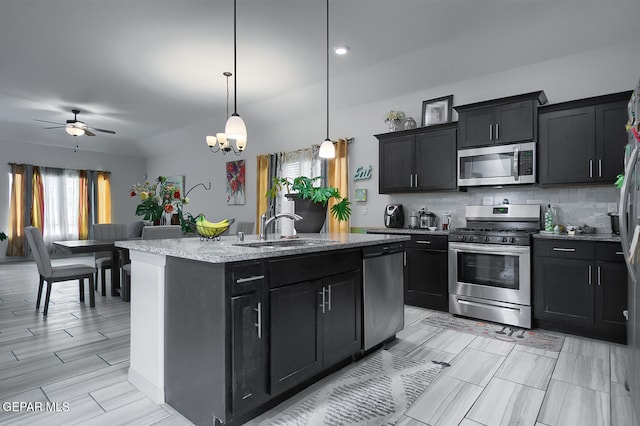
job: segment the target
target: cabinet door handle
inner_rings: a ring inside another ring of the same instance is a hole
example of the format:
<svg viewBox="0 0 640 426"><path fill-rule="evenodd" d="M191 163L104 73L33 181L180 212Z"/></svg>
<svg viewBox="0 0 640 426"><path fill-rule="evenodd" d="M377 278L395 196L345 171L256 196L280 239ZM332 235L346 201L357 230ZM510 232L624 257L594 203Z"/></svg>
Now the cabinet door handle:
<svg viewBox="0 0 640 426"><path fill-rule="evenodd" d="M416 243L419 244L431 244L431 241L421 240L417 240Z"/></svg>
<svg viewBox="0 0 640 426"><path fill-rule="evenodd" d="M589 177L592 178L593 176L593 159L590 159L589 162Z"/></svg>
<svg viewBox="0 0 640 426"><path fill-rule="evenodd" d="M331 289L331 285L328 285L327 288L328 298L327 296L328 302L328 311L330 311L332 310L331 306L332 300Z"/></svg>
<svg viewBox="0 0 640 426"><path fill-rule="evenodd" d="M414 187L413 186L413 174L410 174L410 188Z"/></svg>
<svg viewBox="0 0 640 426"><path fill-rule="evenodd" d="M236 280L236 284L244 283L254 281L260 280L264 279L264 275L258 275L254 276L245 278L240 278Z"/></svg>
<svg viewBox="0 0 640 426"><path fill-rule="evenodd" d="M615 254L618 255L624 255L624 252L620 251L616 251Z"/></svg>
<svg viewBox="0 0 640 426"><path fill-rule="evenodd" d="M403 252L403 256L404 262L403 261L405 268L407 265L407 256L406 252L407 251Z"/></svg>
<svg viewBox="0 0 640 426"><path fill-rule="evenodd" d="M499 140L499 125L497 122L495 125L495 139L498 140Z"/></svg>
<svg viewBox="0 0 640 426"><path fill-rule="evenodd" d="M598 177L602 177L602 159L598 159Z"/></svg>
<svg viewBox="0 0 640 426"><path fill-rule="evenodd" d="M553 251L568 252L574 252L577 250L574 248L563 248L553 247Z"/></svg>
<svg viewBox="0 0 640 426"><path fill-rule="evenodd" d="M259 339L263 338L262 337L262 321L261 306L261 302L257 303L257 308L253 308L257 313L257 323L253 324L257 327L257 334Z"/></svg>
<svg viewBox="0 0 640 426"><path fill-rule="evenodd" d="M588 285L592 285L592 266L590 265L588 265Z"/></svg>
<svg viewBox="0 0 640 426"><path fill-rule="evenodd" d="M322 310L323 315L325 312L326 297L325 294L325 287L323 287L321 292L322 296L322 302L320 306Z"/></svg>
<svg viewBox="0 0 640 426"><path fill-rule="evenodd" d="M493 140L493 126L494 125L490 124L489 129L489 140Z"/></svg>
<svg viewBox="0 0 640 426"><path fill-rule="evenodd" d="M601 286L601 267L599 266L597 266L597 285L600 286Z"/></svg>
<svg viewBox="0 0 640 426"><path fill-rule="evenodd" d="M417 189L418 185L418 175L416 172L415 177L415 186Z"/></svg>

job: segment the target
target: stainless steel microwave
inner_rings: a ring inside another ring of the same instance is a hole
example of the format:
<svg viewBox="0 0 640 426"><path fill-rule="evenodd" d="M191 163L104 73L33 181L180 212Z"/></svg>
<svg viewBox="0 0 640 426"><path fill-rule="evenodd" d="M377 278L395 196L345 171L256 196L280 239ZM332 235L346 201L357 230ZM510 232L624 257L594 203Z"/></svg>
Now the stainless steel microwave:
<svg viewBox="0 0 640 426"><path fill-rule="evenodd" d="M457 185L460 187L477 186L523 184L531 184L536 182L536 142L501 145L458 150L457 159Z"/></svg>

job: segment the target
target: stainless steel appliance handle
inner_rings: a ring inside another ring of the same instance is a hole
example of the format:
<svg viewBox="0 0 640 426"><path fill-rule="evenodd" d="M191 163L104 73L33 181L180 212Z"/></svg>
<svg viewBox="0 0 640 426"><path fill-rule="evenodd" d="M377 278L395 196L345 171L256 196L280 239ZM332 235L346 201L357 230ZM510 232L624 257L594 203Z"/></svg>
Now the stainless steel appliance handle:
<svg viewBox="0 0 640 426"><path fill-rule="evenodd" d="M449 245L449 250L452 251L457 252L461 251L465 253L482 254L514 255L526 254L530 253L530 246L519 246L501 245L487 244L461 243L451 242Z"/></svg>
<svg viewBox="0 0 640 426"><path fill-rule="evenodd" d="M519 181L519 154L520 150L519 147L515 147L514 152L513 168L513 172L512 174L513 176L515 181Z"/></svg>
<svg viewBox="0 0 640 426"><path fill-rule="evenodd" d="M592 285L592 265L588 265L588 285Z"/></svg>
<svg viewBox="0 0 640 426"><path fill-rule="evenodd" d="M499 140L499 125L497 122L495 125L495 140Z"/></svg>
<svg viewBox="0 0 640 426"><path fill-rule="evenodd" d="M570 252L574 252L577 250L574 248L563 248L553 247L553 251Z"/></svg>
<svg viewBox="0 0 640 426"><path fill-rule="evenodd" d="M418 244L431 244L431 241L421 240L416 240L418 241L414 241Z"/></svg>
<svg viewBox="0 0 640 426"><path fill-rule="evenodd" d="M240 278L236 280L236 284L238 284L248 282L255 281L259 280L264 279L264 275L258 275L254 276L245 278Z"/></svg>
<svg viewBox="0 0 640 426"><path fill-rule="evenodd" d="M462 299L457 299L457 303L465 305L475 306L484 308L488 308L498 310L509 310L520 311L520 309L514 307L504 306L496 306L491 304L471 301L469 301Z"/></svg>
<svg viewBox="0 0 640 426"><path fill-rule="evenodd" d="M262 321L261 306L261 302L257 302L257 308L253 308L257 313L257 323L253 324L257 327L257 334L259 339L263 338L262 337Z"/></svg>
<svg viewBox="0 0 640 426"><path fill-rule="evenodd" d="M494 125L490 124L489 129L489 140L493 140L493 126Z"/></svg>
<svg viewBox="0 0 640 426"><path fill-rule="evenodd" d="M630 251L628 230L628 196L632 186L632 173L635 168L638 155L638 148L634 147L626 163L623 184L621 188L619 206L619 219L620 237L625 261L629 274L629 275L634 283L636 282L635 270L629 262Z"/></svg>
<svg viewBox="0 0 640 426"><path fill-rule="evenodd" d="M589 177L592 178L593 176L593 159L590 159L589 162Z"/></svg>

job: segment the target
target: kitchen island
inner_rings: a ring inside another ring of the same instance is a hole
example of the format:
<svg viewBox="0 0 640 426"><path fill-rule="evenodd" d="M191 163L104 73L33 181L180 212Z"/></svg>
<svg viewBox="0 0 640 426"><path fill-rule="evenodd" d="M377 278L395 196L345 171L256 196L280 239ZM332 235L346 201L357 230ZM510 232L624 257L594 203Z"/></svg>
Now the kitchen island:
<svg viewBox="0 0 640 426"><path fill-rule="evenodd" d="M320 377L361 354L362 318L362 248L406 241L408 236L352 234L300 235L300 239L258 243L255 236L249 236L244 243L237 244L235 236L224 237L219 241L202 241L198 238L120 241L116 245L130 250L132 263L131 274L131 349L129 381L158 403L166 402L197 424L223 424L240 423L258 414Z"/></svg>

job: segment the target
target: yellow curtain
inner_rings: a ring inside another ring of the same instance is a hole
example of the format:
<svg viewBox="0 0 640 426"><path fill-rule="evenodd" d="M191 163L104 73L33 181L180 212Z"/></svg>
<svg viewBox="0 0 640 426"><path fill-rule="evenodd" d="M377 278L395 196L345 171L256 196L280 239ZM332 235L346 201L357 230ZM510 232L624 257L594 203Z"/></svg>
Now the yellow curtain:
<svg viewBox="0 0 640 426"><path fill-rule="evenodd" d="M40 172L40 168L37 166L33 166L32 189L33 187L31 218L31 225L38 228L42 232L44 229L44 186L42 176Z"/></svg>
<svg viewBox="0 0 640 426"><path fill-rule="evenodd" d="M97 220L99 224L107 223L111 223L112 217L111 191L110 186L110 172L97 172L97 210L98 208Z"/></svg>
<svg viewBox="0 0 640 426"><path fill-rule="evenodd" d="M12 167L12 180L10 204L9 212L10 216L8 234L8 239L7 256L22 256L24 253L24 211L25 207L24 192L25 166L13 164Z"/></svg>
<svg viewBox="0 0 640 426"><path fill-rule="evenodd" d="M261 155L257 156L257 186L256 199L256 233L260 233L260 217L262 213L266 212L268 205L268 200L265 194L266 194L269 188L269 173L270 155Z"/></svg>
<svg viewBox="0 0 640 426"><path fill-rule="evenodd" d="M328 182L329 186L337 188L342 197L348 197L349 193L348 182L348 142L344 139L339 139L335 146L336 156L333 160L328 160ZM329 233L348 233L350 229L349 221L340 222L329 213ZM331 199L329 203L329 209L335 204L335 200Z"/></svg>
<svg viewBox="0 0 640 426"><path fill-rule="evenodd" d="M84 240L88 239L89 233L89 204L88 185L87 170L79 170L79 204L78 227L79 240Z"/></svg>

